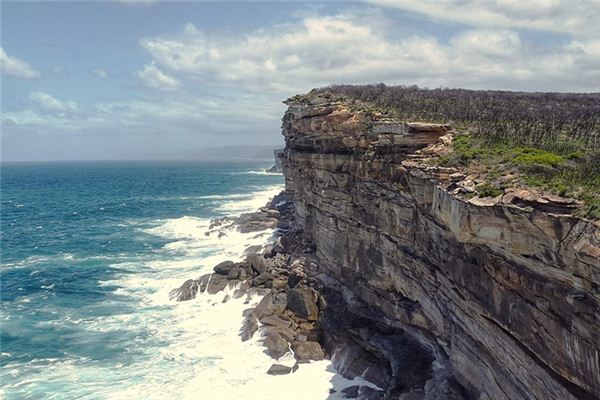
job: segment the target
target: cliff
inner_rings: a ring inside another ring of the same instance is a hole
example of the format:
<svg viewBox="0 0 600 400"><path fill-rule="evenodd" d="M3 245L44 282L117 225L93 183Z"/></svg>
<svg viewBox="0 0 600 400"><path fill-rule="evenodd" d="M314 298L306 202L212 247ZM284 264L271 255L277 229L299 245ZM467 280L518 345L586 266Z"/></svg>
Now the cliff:
<svg viewBox="0 0 600 400"><path fill-rule="evenodd" d="M427 398L524 399L600 399L600 223L572 216L573 203L567 199L515 188L491 199L465 196L472 182L458 170L432 166L427 160L451 146L453 132L448 126L390 119L374 112L356 110L328 95L315 95L289 100L282 127L287 147L281 157L286 183L286 194L294 203L295 228L313 253L324 295L321 323L331 337L340 340L346 329L346 347L340 356L333 346L333 361L340 370L368 376L368 362L352 366L349 348L372 354L372 365L385 364L396 394L416 390ZM425 376L406 377L406 369ZM399 355L398 348L414 349Z"/></svg>

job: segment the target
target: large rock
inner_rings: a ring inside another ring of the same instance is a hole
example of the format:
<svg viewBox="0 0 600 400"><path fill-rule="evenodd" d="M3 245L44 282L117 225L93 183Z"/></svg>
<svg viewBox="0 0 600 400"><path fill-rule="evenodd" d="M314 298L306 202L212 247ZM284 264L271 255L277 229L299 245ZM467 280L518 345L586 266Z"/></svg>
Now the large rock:
<svg viewBox="0 0 600 400"><path fill-rule="evenodd" d="M294 342L292 345L292 349L294 353L294 357L300 362L313 360L318 361L324 359L325 355L322 348L318 342L311 342L306 341L302 342Z"/></svg>
<svg viewBox="0 0 600 400"><path fill-rule="evenodd" d="M226 276L218 274L212 274L208 283L206 291L210 294L215 294L221 291L226 288L228 284L228 280Z"/></svg>
<svg viewBox="0 0 600 400"><path fill-rule="evenodd" d="M263 330L262 335L263 337L262 342L265 347L265 352L274 359L278 359L289 351L289 344L274 327L268 327Z"/></svg>
<svg viewBox="0 0 600 400"><path fill-rule="evenodd" d="M187 301L195 298L198 292L199 286L197 280L189 279L183 283L181 287L173 290L169 294L169 299L177 301Z"/></svg>
<svg viewBox="0 0 600 400"><path fill-rule="evenodd" d="M287 320L284 319L279 316L273 315L266 315L266 316L261 317L260 322L265 325L268 325L283 329L290 328L291 324L291 321Z"/></svg>
<svg viewBox="0 0 600 400"><path fill-rule="evenodd" d="M235 263L231 261L224 261L218 264L213 268L214 272L218 274L227 276L231 270L235 265Z"/></svg>
<svg viewBox="0 0 600 400"><path fill-rule="evenodd" d="M268 272L269 265L268 262L263 255L259 254L249 254L246 260L256 275L260 274L264 272Z"/></svg>
<svg viewBox="0 0 600 400"><path fill-rule="evenodd" d="M253 279L253 284L256 286L266 286L270 287L271 285L272 280L274 279L274 275L268 272L264 272L259 275Z"/></svg>
<svg viewBox="0 0 600 400"><path fill-rule="evenodd" d="M270 292L264 296L258 304L256 308L256 314L259 319L263 318L268 315L280 315L284 312L286 305L286 295L284 292L280 293L274 293Z"/></svg>
<svg viewBox="0 0 600 400"><path fill-rule="evenodd" d="M246 341L252 338L254 334L258 329L258 322L256 313L254 309L248 309L243 312L243 317L244 317L241 329L240 330L240 336L242 341Z"/></svg>
<svg viewBox="0 0 600 400"><path fill-rule="evenodd" d="M284 366L286 365L276 364L272 364L268 371L267 370L267 374L272 375L283 375L288 374L292 372L292 367Z"/></svg>
<svg viewBox="0 0 600 400"><path fill-rule="evenodd" d="M287 307L300 317L313 321L317 320L319 311L316 302L315 294L307 288L296 288L288 291L287 294Z"/></svg>

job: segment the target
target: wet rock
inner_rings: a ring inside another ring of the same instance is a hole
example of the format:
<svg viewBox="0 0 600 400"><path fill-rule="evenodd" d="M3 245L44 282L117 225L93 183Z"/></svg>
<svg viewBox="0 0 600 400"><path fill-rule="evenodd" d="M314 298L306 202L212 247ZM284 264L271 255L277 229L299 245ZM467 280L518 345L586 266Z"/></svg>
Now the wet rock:
<svg viewBox="0 0 600 400"><path fill-rule="evenodd" d="M198 285L198 292L200 293L204 293L206 290L212 274L206 274L197 279Z"/></svg>
<svg viewBox="0 0 600 400"><path fill-rule="evenodd" d="M242 341L246 341L251 339L256 331L258 330L258 325L256 321L257 320L250 320L248 321L243 323L242 327L240 331L240 337Z"/></svg>
<svg viewBox="0 0 600 400"><path fill-rule="evenodd" d="M197 280L189 279L183 283L181 287L173 290L169 293L169 299L177 301L186 301L194 299L199 291L200 291L201 281Z"/></svg>
<svg viewBox="0 0 600 400"><path fill-rule="evenodd" d="M215 266L213 269L214 272L218 274L227 276L232 268L235 266L235 263L231 261L223 261Z"/></svg>
<svg viewBox="0 0 600 400"><path fill-rule="evenodd" d="M296 288L288 291L287 294L287 307L300 317L314 321L318 319L318 309L316 303L314 294L310 290L302 288Z"/></svg>
<svg viewBox="0 0 600 400"><path fill-rule="evenodd" d="M233 294L233 298L240 298L246 294L251 287L251 283L248 281L243 281L238 288L234 290Z"/></svg>
<svg viewBox="0 0 600 400"><path fill-rule="evenodd" d="M316 361L324 359L325 355L319 343L315 342L294 342L292 345L292 349L294 352L294 356L299 362L306 361L314 360Z"/></svg>
<svg viewBox="0 0 600 400"><path fill-rule="evenodd" d="M267 370L267 374L272 375L283 375L288 374L292 372L292 368L290 367L279 364L272 364L268 371Z"/></svg>
<svg viewBox="0 0 600 400"><path fill-rule="evenodd" d="M227 275L227 279L230 280L232 280L239 279L241 270L239 266L235 265L233 265L229 271Z"/></svg>
<svg viewBox="0 0 600 400"><path fill-rule="evenodd" d="M227 277L219 274L212 274L208 283L207 288L207 292L210 294L215 294L221 291L227 286L228 282Z"/></svg>

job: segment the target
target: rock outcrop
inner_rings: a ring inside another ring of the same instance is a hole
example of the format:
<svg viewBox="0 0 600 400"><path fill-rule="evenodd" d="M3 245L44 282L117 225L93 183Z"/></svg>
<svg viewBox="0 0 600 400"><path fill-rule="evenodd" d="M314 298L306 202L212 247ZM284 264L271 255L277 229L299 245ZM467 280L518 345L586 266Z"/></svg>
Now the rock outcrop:
<svg viewBox="0 0 600 400"><path fill-rule="evenodd" d="M325 332L323 345L339 371L351 375L362 375L388 389L389 398L510 400L525 399L600 399L600 223L572 216L574 202L521 189L511 190L496 198L469 198L469 181L456 170L435 167L422 161L451 143L452 129L444 125L396 121L372 112L354 110L351 106L319 94L288 101L289 107L282 121L286 147L281 157L286 183L286 195L295 205L293 229L298 237L286 248L312 256L318 268L314 273L298 271L318 278L319 305L307 287L287 293L287 306L310 322L320 309L319 323ZM296 275L290 271L286 284L293 288ZM181 293L193 292L196 286L188 284Z"/></svg>

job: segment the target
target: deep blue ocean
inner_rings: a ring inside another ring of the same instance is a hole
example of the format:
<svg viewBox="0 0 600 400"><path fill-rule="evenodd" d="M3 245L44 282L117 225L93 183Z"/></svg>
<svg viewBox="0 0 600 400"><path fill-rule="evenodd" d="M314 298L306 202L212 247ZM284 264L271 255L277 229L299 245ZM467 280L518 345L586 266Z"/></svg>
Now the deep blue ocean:
<svg viewBox="0 0 600 400"><path fill-rule="evenodd" d="M3 164L1 172L1 384L0 397L8 399L60 399L211 398L211 390L224 392L222 386L245 385L252 376L252 360L228 360L227 353L241 351L235 339L240 322L240 304L222 305L214 299L176 304L168 299L168 292L186 280L210 271L215 263L225 258L238 258L247 245L264 242L272 232L244 236L234 231L220 238L205 235L210 218L255 210L282 189L283 176L262 172L271 162L230 164L181 162L84 162L62 163ZM232 371L243 381L237 383Z"/></svg>

